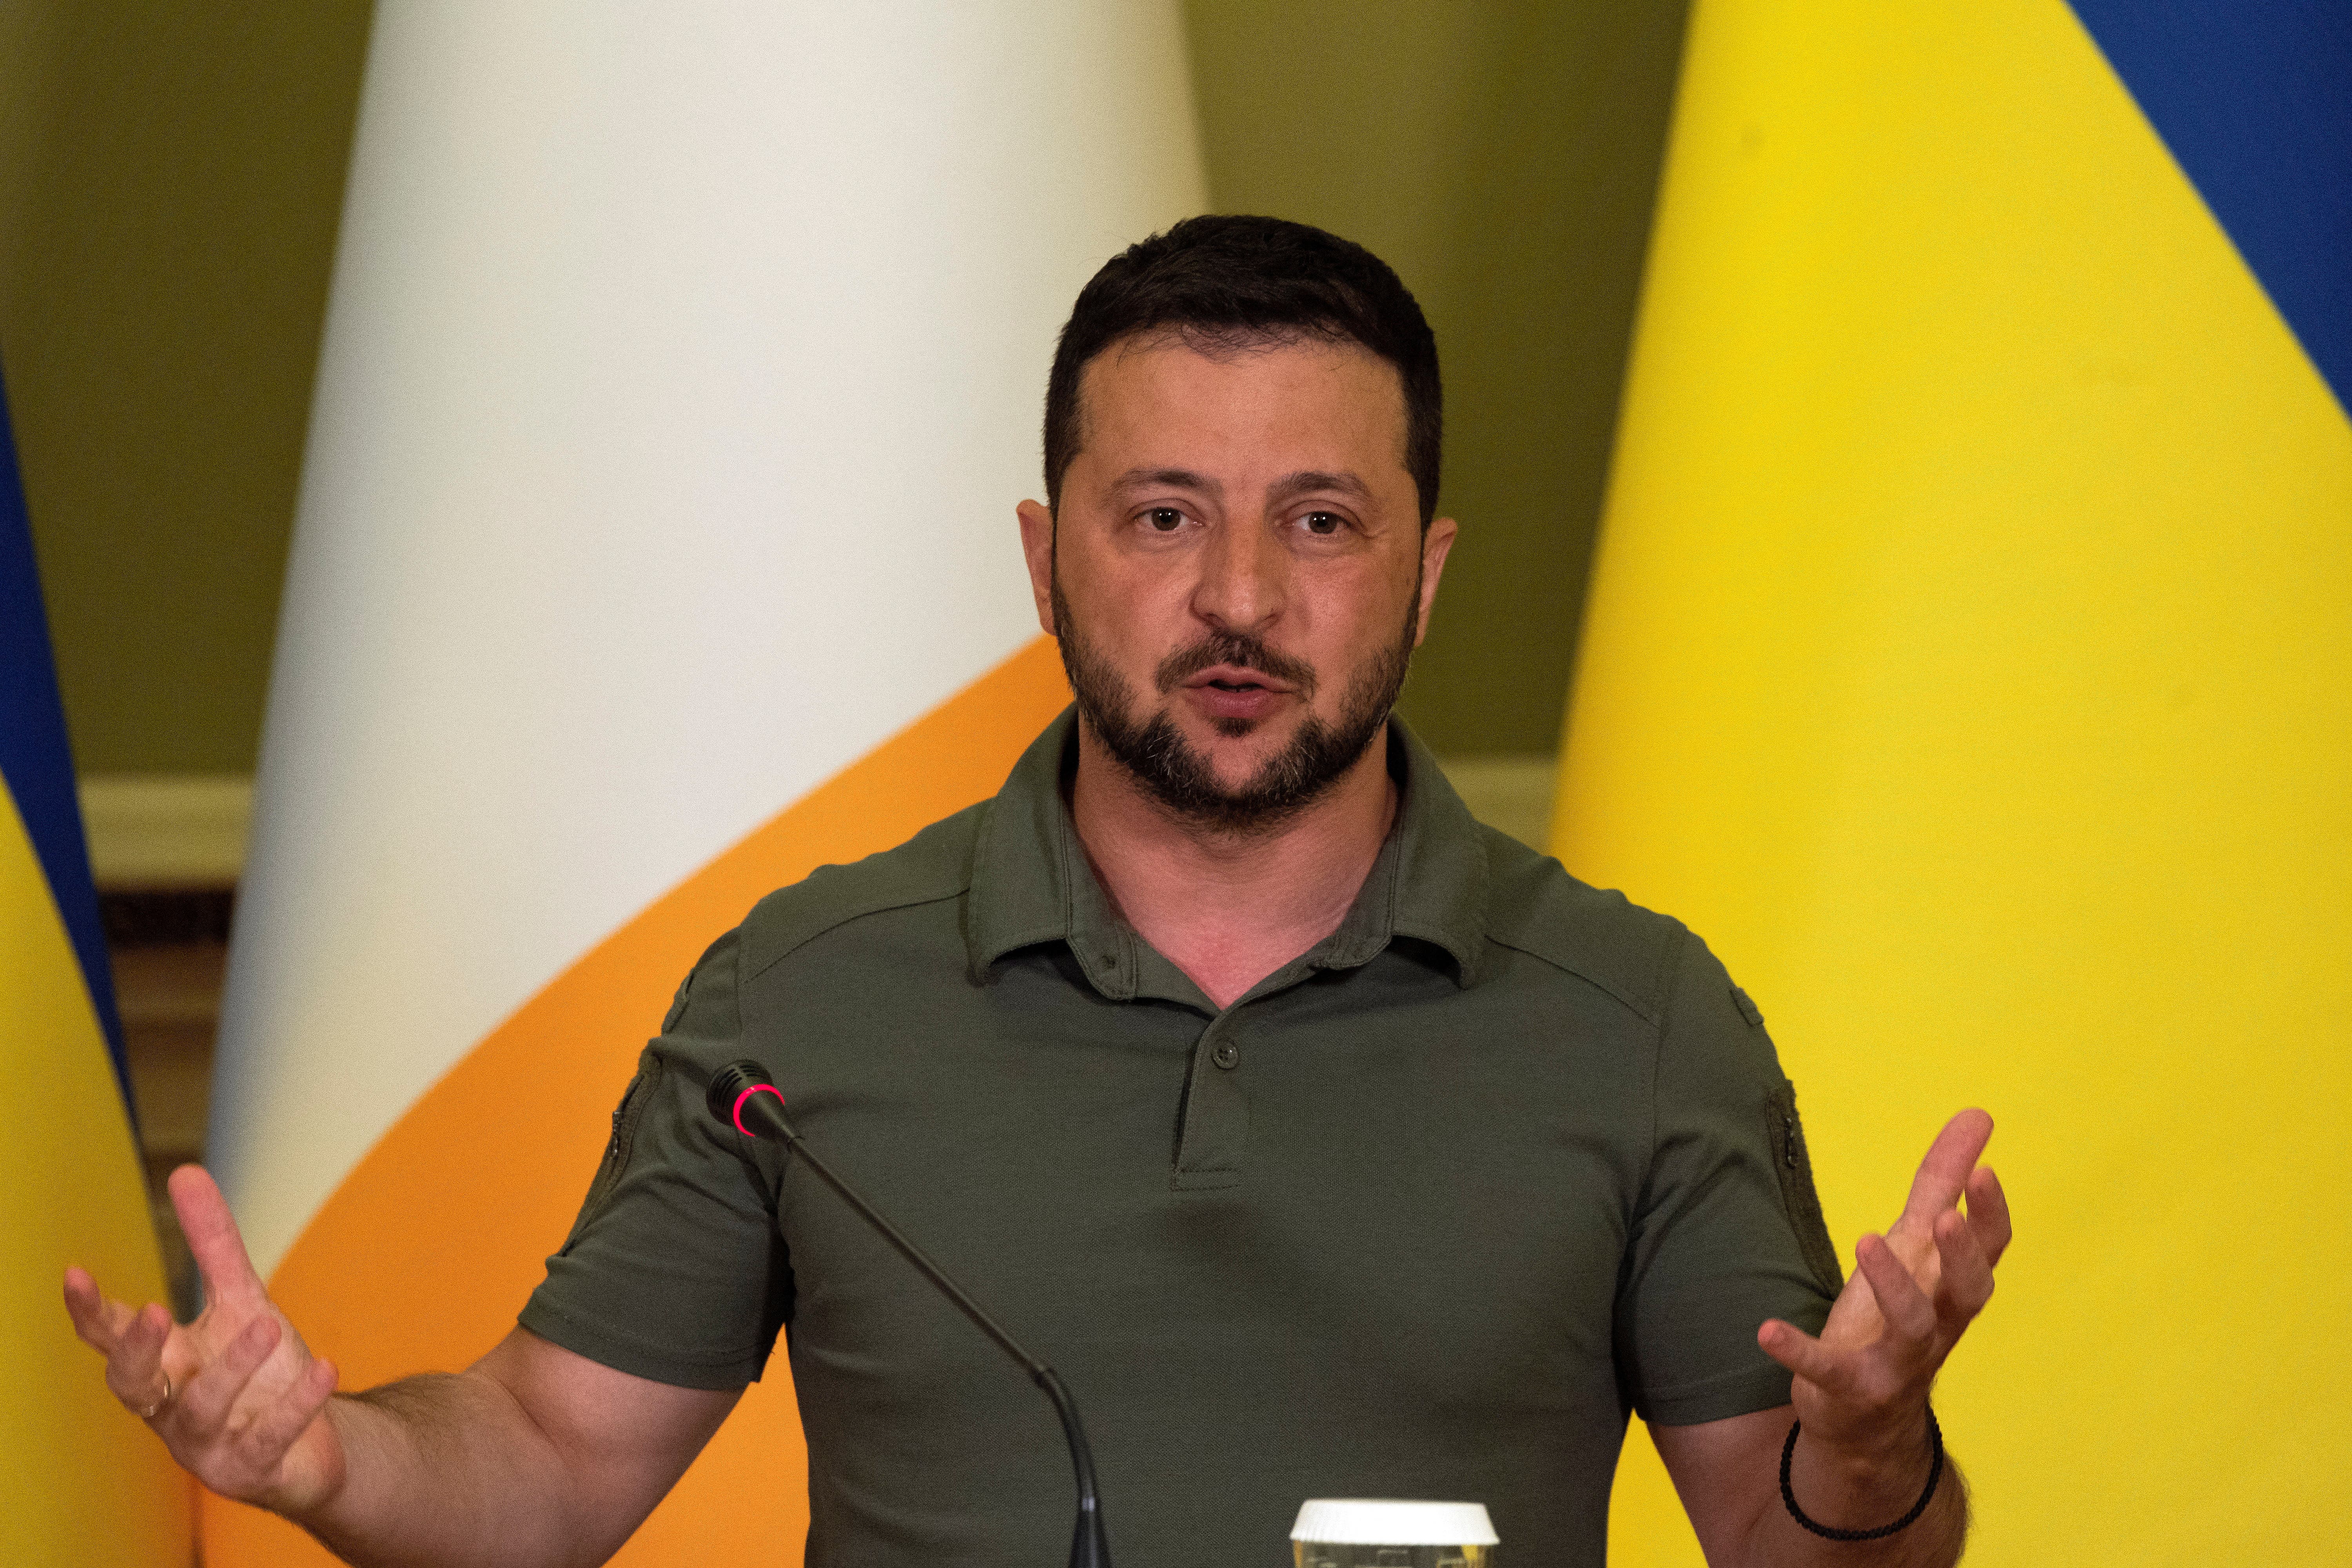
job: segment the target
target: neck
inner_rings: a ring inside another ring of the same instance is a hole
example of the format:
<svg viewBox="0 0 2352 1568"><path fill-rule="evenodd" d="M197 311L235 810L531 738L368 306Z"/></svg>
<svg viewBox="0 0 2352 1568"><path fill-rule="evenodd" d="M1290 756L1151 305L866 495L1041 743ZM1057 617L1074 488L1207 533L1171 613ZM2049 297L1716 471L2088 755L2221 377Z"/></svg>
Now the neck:
<svg viewBox="0 0 2352 1568"><path fill-rule="evenodd" d="M1080 720L1078 763L1070 807L1078 837L1118 913L1222 1008L1337 929L1353 902L1393 822L1399 794L1388 772L1386 728L1323 796L1278 824L1243 834L1207 827L1169 811L1104 750L1089 726Z"/></svg>

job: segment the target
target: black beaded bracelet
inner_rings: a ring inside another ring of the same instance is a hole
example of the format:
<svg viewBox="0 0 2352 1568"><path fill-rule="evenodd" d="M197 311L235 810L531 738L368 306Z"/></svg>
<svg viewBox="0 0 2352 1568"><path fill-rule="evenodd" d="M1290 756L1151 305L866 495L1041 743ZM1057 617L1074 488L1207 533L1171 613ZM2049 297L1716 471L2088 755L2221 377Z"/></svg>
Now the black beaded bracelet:
<svg viewBox="0 0 2352 1568"><path fill-rule="evenodd" d="M1793 1421L1780 1457L1780 1493L1788 1512L1798 1524L1819 1537L1843 1542L1866 1542L1888 1537L1906 1528L1922 1516L1937 1490L1945 1465L1945 1452L1939 1427L1931 1406L1927 1411L1931 1453L1930 1473L1920 1498L1904 1516L1890 1525L1862 1531L1838 1529L1821 1524L1807 1517L1797 1503L1790 1480L1793 1455L1801 1423Z"/></svg>

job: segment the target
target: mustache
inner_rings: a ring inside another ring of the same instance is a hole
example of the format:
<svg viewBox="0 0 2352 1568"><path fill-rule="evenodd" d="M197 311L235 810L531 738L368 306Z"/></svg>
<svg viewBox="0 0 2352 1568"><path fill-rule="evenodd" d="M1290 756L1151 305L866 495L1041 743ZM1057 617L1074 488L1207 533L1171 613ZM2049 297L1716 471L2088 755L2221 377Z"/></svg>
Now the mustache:
<svg viewBox="0 0 2352 1568"><path fill-rule="evenodd" d="M1155 683L1160 693L1166 695L1200 671L1221 665L1255 671L1295 687L1302 696L1312 698L1318 680L1312 666L1268 647L1262 639L1249 635L1220 632L1167 656L1155 669Z"/></svg>

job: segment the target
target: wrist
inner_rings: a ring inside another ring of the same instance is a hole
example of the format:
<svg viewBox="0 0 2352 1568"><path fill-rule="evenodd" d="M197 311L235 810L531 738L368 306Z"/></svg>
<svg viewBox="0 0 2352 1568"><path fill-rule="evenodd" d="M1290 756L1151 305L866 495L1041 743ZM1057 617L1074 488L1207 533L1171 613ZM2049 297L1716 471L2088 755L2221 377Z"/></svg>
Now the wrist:
<svg viewBox="0 0 2352 1568"><path fill-rule="evenodd" d="M1930 1409L1924 1402L1916 1408L1868 1425L1801 1423L1798 1461L1801 1471L1816 1475L1823 1483L1843 1489L1868 1491L1888 1489L1903 1493L1906 1504L1930 1467Z"/></svg>
<svg viewBox="0 0 2352 1568"><path fill-rule="evenodd" d="M1814 1535L1847 1542L1879 1540L1907 1529L1927 1510L1940 1488L1946 1462L1941 1435L1931 1408L1923 1406L1918 1420L1920 1444L1907 1448L1874 1444L1865 1448L1831 1443L1821 1443L1801 1468L1798 1460L1802 1422L1793 1420L1780 1455L1780 1487L1784 1508L1795 1522ZM1880 1522L1905 1499L1911 1498L1910 1506L1890 1522ZM1801 1495L1813 1500L1811 1510L1800 1500Z"/></svg>
<svg viewBox="0 0 2352 1568"><path fill-rule="evenodd" d="M311 1531L324 1528L344 1500L350 1481L349 1454L369 1439L358 1427L365 1421L365 1408L349 1395L331 1394L304 1433L296 1438L281 1460L277 1483L267 1495L247 1500Z"/></svg>

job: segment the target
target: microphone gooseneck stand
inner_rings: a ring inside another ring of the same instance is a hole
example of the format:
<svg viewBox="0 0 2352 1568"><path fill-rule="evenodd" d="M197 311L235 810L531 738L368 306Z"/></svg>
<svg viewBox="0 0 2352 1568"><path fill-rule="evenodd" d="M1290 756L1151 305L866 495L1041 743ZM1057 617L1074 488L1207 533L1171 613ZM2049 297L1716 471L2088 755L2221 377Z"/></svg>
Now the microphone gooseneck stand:
<svg viewBox="0 0 2352 1568"><path fill-rule="evenodd" d="M705 1103L712 1115L749 1137L767 1137L784 1144L889 1243L977 1327L1024 1371L1052 1402L1067 1441L1076 1485L1077 1509L1070 1557L1071 1568L1110 1568L1091 1454L1076 1405L1055 1370L1027 1352L929 1258L811 1151L784 1115L784 1100L765 1069L754 1061L743 1058L721 1069L712 1079Z"/></svg>

